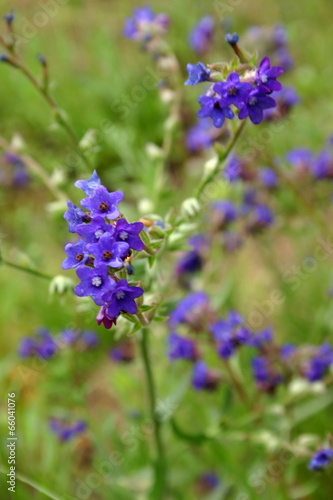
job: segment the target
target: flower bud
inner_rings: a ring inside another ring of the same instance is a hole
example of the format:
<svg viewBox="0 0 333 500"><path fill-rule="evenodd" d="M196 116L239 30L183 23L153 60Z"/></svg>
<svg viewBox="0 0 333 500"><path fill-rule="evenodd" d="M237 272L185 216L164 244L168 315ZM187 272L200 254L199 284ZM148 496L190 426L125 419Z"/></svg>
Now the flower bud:
<svg viewBox="0 0 333 500"><path fill-rule="evenodd" d="M59 295L64 295L65 293L72 292L74 288L75 284L73 280L70 278L60 275L58 275L53 278L49 286L49 293L52 295L58 294Z"/></svg>

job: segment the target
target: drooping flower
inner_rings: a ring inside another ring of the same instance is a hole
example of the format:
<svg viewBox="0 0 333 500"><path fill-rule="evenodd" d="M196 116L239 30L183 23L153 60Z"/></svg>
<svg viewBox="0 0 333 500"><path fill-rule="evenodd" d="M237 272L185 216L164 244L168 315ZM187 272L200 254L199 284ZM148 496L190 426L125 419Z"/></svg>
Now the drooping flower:
<svg viewBox="0 0 333 500"><path fill-rule="evenodd" d="M210 147L214 142L217 137L216 132L216 128L212 124L210 119L200 119L196 124L187 131L186 140L186 147L190 153L196 153L202 150Z"/></svg>
<svg viewBox="0 0 333 500"><path fill-rule="evenodd" d="M116 325L117 317L109 317L107 314L107 304L103 304L103 305L100 309L96 317L97 324L99 325L103 324L106 329L110 329L113 325Z"/></svg>
<svg viewBox="0 0 333 500"><path fill-rule="evenodd" d="M262 169L261 169L259 173L259 178L262 184L267 187L271 189L276 188L278 184L278 178L276 172L272 169L267 167Z"/></svg>
<svg viewBox="0 0 333 500"><path fill-rule="evenodd" d="M192 85L194 86L202 82L209 81L210 75L210 70L201 62L196 63L198 64L194 64L188 63L187 65L188 79L186 80L185 85Z"/></svg>

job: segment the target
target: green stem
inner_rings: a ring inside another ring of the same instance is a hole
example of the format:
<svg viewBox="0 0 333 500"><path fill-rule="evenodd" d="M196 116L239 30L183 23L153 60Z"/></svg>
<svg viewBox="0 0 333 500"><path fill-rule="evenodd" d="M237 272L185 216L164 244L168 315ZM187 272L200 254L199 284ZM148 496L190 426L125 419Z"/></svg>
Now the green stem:
<svg viewBox="0 0 333 500"><path fill-rule="evenodd" d="M226 149L223 153L219 155L219 163L215 169L208 175L204 178L195 193L195 198L199 199L205 188L209 183L213 181L220 171L219 164L226 160L233 149L241 134L246 124L246 120L242 120L239 125L232 139Z"/></svg>
<svg viewBox="0 0 333 500"><path fill-rule="evenodd" d="M142 337L140 342L141 354L144 366L147 384L149 401L150 413L154 426L154 437L156 452L155 483L153 489L153 498L157 500L165 498L166 488L166 464L165 453L162 438L161 422L159 418L156 414L156 392L154 379L151 364L148 345L149 331L146 326L142 328Z"/></svg>
<svg viewBox="0 0 333 500"><path fill-rule="evenodd" d="M78 147L78 138L76 134L68 122L64 117L62 111L53 97L49 93L48 88L41 84L34 76L24 64L16 53L10 50L12 56L9 60L9 63L14 67L21 71L37 90L46 101L50 107L53 111L56 119L60 126L65 130L77 151L85 165L90 169L91 167L90 163L86 156L82 153ZM2 38L0 38L0 43L6 47L9 51L8 47Z"/></svg>
<svg viewBox="0 0 333 500"><path fill-rule="evenodd" d="M51 491L43 486L30 479L19 473L16 473L16 478L21 482L29 486L35 490L41 493L47 497L53 500L63 500L63 498L55 494ZM0 469L0 473L5 474L7 474L7 471Z"/></svg>
<svg viewBox="0 0 333 500"><path fill-rule="evenodd" d="M12 263L2 259L0 259L0 264L2 264L20 271L31 274L37 277L50 281L54 278L53 277L45 274L33 269L18 265L19 264Z"/></svg>

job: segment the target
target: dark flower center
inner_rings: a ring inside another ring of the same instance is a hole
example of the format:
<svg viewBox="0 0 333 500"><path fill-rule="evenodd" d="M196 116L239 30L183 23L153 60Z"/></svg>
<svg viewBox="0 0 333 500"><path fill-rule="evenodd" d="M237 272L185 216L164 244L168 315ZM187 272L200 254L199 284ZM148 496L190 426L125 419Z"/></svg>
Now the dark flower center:
<svg viewBox="0 0 333 500"><path fill-rule="evenodd" d="M113 255L110 251L106 250L108 251L103 252L103 258L107 260L111 259Z"/></svg>
<svg viewBox="0 0 333 500"><path fill-rule="evenodd" d="M109 208L107 203L103 202L101 202L99 206L99 210L102 212L106 212L108 209Z"/></svg>
<svg viewBox="0 0 333 500"><path fill-rule="evenodd" d="M235 95L237 92L237 88L234 86L230 87L228 90L228 94L231 96Z"/></svg>
<svg viewBox="0 0 333 500"><path fill-rule="evenodd" d="M213 106L215 110L221 110L220 104L217 100L214 104L214 106Z"/></svg>
<svg viewBox="0 0 333 500"><path fill-rule="evenodd" d="M77 254L76 256L76 260L79 262L83 260L84 256L83 254Z"/></svg>

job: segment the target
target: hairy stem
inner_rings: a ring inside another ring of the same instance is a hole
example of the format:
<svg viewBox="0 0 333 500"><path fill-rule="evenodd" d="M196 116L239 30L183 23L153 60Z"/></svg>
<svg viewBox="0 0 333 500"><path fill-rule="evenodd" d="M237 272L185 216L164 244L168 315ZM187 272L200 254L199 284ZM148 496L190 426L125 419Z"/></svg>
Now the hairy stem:
<svg viewBox="0 0 333 500"><path fill-rule="evenodd" d="M146 325L142 330L142 337L140 343L141 354L145 372L149 401L149 406L150 414L154 427L154 435L156 459L155 464L155 482L152 493L152 498L160 500L165 499L166 489L166 464L165 453L162 438L161 422L159 418L156 414L156 392L150 357L148 341L149 341L149 331Z"/></svg>
<svg viewBox="0 0 333 500"><path fill-rule="evenodd" d="M5 260L0 258L0 265L2 264L17 270L27 273L46 280L50 281L54 278L53 277L45 274L33 269L16 264Z"/></svg>

